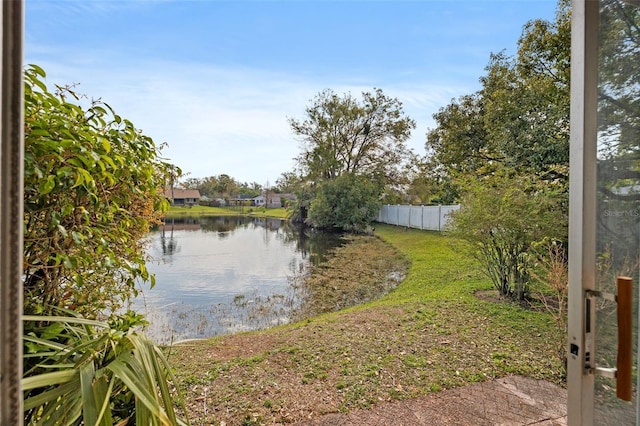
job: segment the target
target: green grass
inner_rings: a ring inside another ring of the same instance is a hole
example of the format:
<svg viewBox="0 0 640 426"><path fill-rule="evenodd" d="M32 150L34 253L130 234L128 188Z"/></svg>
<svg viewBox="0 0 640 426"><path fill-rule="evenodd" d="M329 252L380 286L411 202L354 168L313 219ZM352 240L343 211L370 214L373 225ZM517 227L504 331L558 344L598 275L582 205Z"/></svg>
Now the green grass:
<svg viewBox="0 0 640 426"><path fill-rule="evenodd" d="M220 207L198 206L187 207L175 206L171 206L169 210L165 213L167 217L193 216L212 215L226 215L230 216L235 215L243 215L263 217L283 218L284 219L288 218L290 214L285 208L279 208L267 209L263 207Z"/></svg>
<svg viewBox="0 0 640 426"><path fill-rule="evenodd" d="M238 424L249 416L257 416L266 424L302 421L305 416L363 408L385 401L403 399L512 374L516 374L563 383L563 369L551 338L555 325L549 314L526 309L516 304L481 300L473 293L493 289L476 263L455 246L456 242L446 235L377 224L375 233L392 245L411 265L406 278L397 288L378 300L269 330L220 337L175 348L170 359L178 375L193 383L196 375L204 376L212 363L228 366L224 373L210 379L207 384L211 394L203 402L215 405L217 413L204 415L201 388L182 387L188 393L186 400L200 401L189 406L195 424L219 423ZM333 262L352 275L354 262L371 254L359 254L344 250L345 262ZM335 291L339 294L342 290L336 280Z"/></svg>

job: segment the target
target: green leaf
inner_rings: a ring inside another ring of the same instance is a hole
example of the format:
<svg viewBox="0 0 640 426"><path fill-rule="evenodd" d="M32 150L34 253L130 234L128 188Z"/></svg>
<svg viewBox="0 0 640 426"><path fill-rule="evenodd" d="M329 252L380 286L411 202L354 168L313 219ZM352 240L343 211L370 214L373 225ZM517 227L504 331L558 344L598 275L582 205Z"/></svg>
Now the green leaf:
<svg viewBox="0 0 640 426"><path fill-rule="evenodd" d="M57 322L53 322L45 328L43 333L41 334L41 338L49 340L57 338L65 328L63 323Z"/></svg>
<svg viewBox="0 0 640 426"><path fill-rule="evenodd" d="M67 232L67 231L63 226L58 224L57 227L58 232L64 237L66 237L68 233Z"/></svg>
<svg viewBox="0 0 640 426"><path fill-rule="evenodd" d="M76 188L80 186L84 183L84 175L80 173L77 173L76 176L75 181L72 187L72 188Z"/></svg>
<svg viewBox="0 0 640 426"><path fill-rule="evenodd" d="M102 374L99 378L96 378L94 385L94 397L96 404L99 409L98 418L97 420L99 425L110 426L113 424L110 407L110 396L112 393L115 381L113 380L108 380L106 375Z"/></svg>
<svg viewBox="0 0 640 426"><path fill-rule="evenodd" d="M40 183L39 187L39 191L41 195L45 195L48 194L55 188L56 184L55 180L55 176L51 175L47 176L46 180Z"/></svg>
<svg viewBox="0 0 640 426"><path fill-rule="evenodd" d="M28 68L32 70L37 74L42 77L46 77L46 73L45 73L44 69L39 66L35 64L28 64Z"/></svg>
<svg viewBox="0 0 640 426"><path fill-rule="evenodd" d="M96 425L98 416L98 407L96 407L96 401L94 397L93 386L93 381L95 377L95 372L94 365L92 362L88 362L78 367L80 379L81 396L83 408L82 410L83 414L83 422L88 425ZM98 406L101 407L102 403Z"/></svg>
<svg viewBox="0 0 640 426"><path fill-rule="evenodd" d="M46 322L61 322L70 324L87 325L95 327L104 328L108 327L108 325L100 321L83 318L78 316L74 317L64 316L36 315L23 315L22 317L23 321Z"/></svg>
<svg viewBox="0 0 640 426"><path fill-rule="evenodd" d="M73 268L74 270L77 265L77 261L74 257L66 256L65 255L63 262L63 266L64 264L65 268L72 270Z"/></svg>
<svg viewBox="0 0 640 426"><path fill-rule="evenodd" d="M48 131L45 129L37 128L35 128L30 131L30 135L33 136L50 136L49 131Z"/></svg>
<svg viewBox="0 0 640 426"><path fill-rule="evenodd" d="M76 376L77 371L72 369L53 372L45 373L34 376L23 378L21 382L21 386L23 390L28 390L43 387L47 387L68 382Z"/></svg>
<svg viewBox="0 0 640 426"><path fill-rule="evenodd" d="M47 89L45 84L41 80L35 79L32 82L44 92L47 92Z"/></svg>
<svg viewBox="0 0 640 426"><path fill-rule="evenodd" d="M77 386L74 380L61 386L58 386L39 394L25 398L24 403L24 409L25 411L33 409L37 407L45 407L49 404L59 402L62 396L69 393L69 389L73 389Z"/></svg>
<svg viewBox="0 0 640 426"><path fill-rule="evenodd" d="M170 424L169 420L165 412L159 406L155 397L148 389L148 385L144 379L145 369L140 365L140 361L130 355L121 357L110 364L106 367L110 370L131 389L140 403L164 424Z"/></svg>
<svg viewBox="0 0 640 426"><path fill-rule="evenodd" d="M79 233L75 231L73 231L71 232L72 238L76 244L82 244L84 241L84 237Z"/></svg>

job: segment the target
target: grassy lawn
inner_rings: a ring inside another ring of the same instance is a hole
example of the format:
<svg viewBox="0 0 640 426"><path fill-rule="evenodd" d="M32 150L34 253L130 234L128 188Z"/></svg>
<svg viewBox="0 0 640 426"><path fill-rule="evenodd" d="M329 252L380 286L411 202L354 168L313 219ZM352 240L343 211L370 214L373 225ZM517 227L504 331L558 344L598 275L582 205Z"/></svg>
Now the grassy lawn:
<svg viewBox="0 0 640 426"><path fill-rule="evenodd" d="M454 247L451 239L440 234L377 224L375 233L411 262L407 277L395 290L378 300L337 312L322 315L293 324L264 331L224 336L205 341L191 342L172 348L169 358L181 383L193 424L269 424L299 421L327 413L371 406L386 401L406 398L511 374L518 374L563 383L563 372L553 339L556 334L552 320L547 313L532 311L510 303L478 299L473 293L492 289L489 281L483 276L476 263ZM349 274L358 258L351 253L333 266Z"/></svg>
<svg viewBox="0 0 640 426"><path fill-rule="evenodd" d="M267 209L263 207L220 207L198 206L189 207L171 206L169 210L165 213L167 217L193 216L210 215L245 215L263 217L283 218L284 219L288 218L289 213L286 209L282 208Z"/></svg>

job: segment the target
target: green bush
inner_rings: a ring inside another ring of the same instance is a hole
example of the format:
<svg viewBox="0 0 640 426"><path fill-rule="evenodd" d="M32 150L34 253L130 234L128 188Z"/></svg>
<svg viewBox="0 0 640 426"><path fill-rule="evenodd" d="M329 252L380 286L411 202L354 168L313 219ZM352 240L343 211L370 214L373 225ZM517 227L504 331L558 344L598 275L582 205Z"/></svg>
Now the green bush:
<svg viewBox="0 0 640 426"><path fill-rule="evenodd" d="M161 160L159 149L149 137L143 135L128 121L115 114L107 104L96 100L86 109L68 100L81 101L72 88L58 87L56 93L49 92L44 82L45 72L33 64L25 70L24 245L24 371L22 383L26 424L51 425L106 425L132 423L143 425L185 424L175 414L168 379L172 380L162 353L150 340L132 330L141 323L141 317L134 314L115 316L107 323L87 319L115 312L134 294L136 280L154 280L145 267L144 237L167 204L159 192L165 180L176 168Z"/></svg>
<svg viewBox="0 0 640 426"><path fill-rule="evenodd" d="M381 188L367 177L346 173L333 180L323 182L318 186L315 198L311 201L307 221L311 225L321 228L360 232L364 231L375 218L381 206L380 196Z"/></svg>
<svg viewBox="0 0 640 426"><path fill-rule="evenodd" d="M168 206L159 191L172 167L161 160L159 149L150 138L144 135L130 122L114 113L106 103L94 101L86 109L77 104L82 99L70 88L58 87L56 93L49 92L44 82L45 72L33 64L25 70L25 151L24 174L24 264L25 314L41 314L45 306L67 308L88 316L118 308L134 293L136 279L152 280L145 266L144 237L158 216L158 211Z"/></svg>
<svg viewBox="0 0 640 426"><path fill-rule="evenodd" d="M523 301L528 295L531 269L535 255L535 243L547 239L567 241L566 195L560 184L557 191L550 185L540 181L533 176L522 175L506 168L501 168L491 174L481 177L466 177L461 183L462 192L461 209L451 214L451 228L455 236L467 242L472 255L481 263L496 289L504 296Z"/></svg>

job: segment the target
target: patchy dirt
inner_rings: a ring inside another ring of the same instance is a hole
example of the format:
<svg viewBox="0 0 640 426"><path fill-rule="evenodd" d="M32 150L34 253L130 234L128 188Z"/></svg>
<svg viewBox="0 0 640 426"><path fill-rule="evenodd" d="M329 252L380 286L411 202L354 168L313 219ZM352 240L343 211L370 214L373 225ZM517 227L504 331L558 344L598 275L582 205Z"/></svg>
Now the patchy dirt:
<svg viewBox="0 0 640 426"><path fill-rule="evenodd" d="M524 309L541 312L557 313L559 304L557 298L540 293L536 293L530 294L526 300L519 302L514 301L499 294L498 290L494 289L490 289L488 290L480 290L473 292L474 296L480 300L488 302L506 304L512 304L520 307Z"/></svg>
<svg viewBox="0 0 640 426"><path fill-rule="evenodd" d="M209 341L193 342L180 346L169 358L181 382L190 417L195 425L225 424L230 425L291 423L315 418L327 413L345 412L395 400L401 400L515 373L561 382L561 378L552 372L560 370L549 355L550 348L532 349L541 342L530 331L528 336L509 336L510 331L486 318L479 322L477 317L464 312L463 307L451 304L440 308L435 306L375 307L312 320L298 325L265 332L225 336ZM451 311L457 312L453 322L449 315Z"/></svg>
<svg viewBox="0 0 640 426"><path fill-rule="evenodd" d="M496 303L502 303L506 300L499 294L498 290L492 289L490 290L479 290L473 293L479 299L485 301Z"/></svg>

